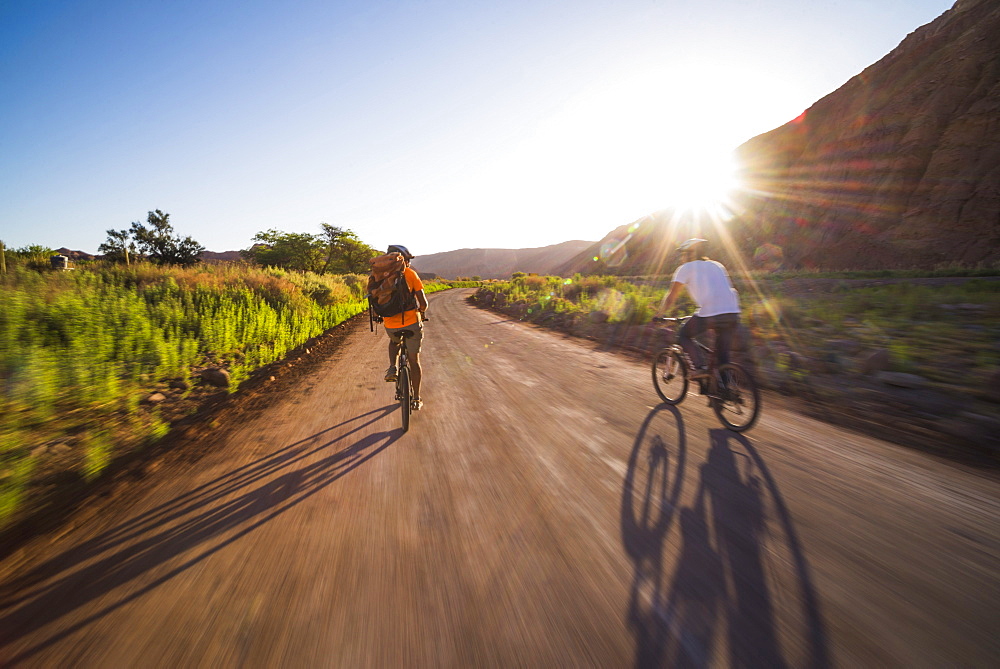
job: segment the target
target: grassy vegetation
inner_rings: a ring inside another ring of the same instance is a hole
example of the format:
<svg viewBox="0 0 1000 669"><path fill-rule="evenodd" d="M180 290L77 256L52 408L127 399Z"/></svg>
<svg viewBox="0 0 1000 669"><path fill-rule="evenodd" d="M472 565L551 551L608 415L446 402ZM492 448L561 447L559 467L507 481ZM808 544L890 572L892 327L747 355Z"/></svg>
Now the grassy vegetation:
<svg viewBox="0 0 1000 669"><path fill-rule="evenodd" d="M786 339L804 354L816 358L830 357L830 340L854 341L864 350L885 349L890 352L890 370L918 374L943 385L974 390L983 387L988 377L1000 367L1000 282L974 278L960 284L935 286L902 282L875 286L860 287L844 283L835 284L831 292L806 295L773 291L769 296L748 300L747 319L761 340Z"/></svg>
<svg viewBox="0 0 1000 669"><path fill-rule="evenodd" d="M127 266L97 262L73 271L48 271L47 249L35 255L7 256L6 273L0 275L0 525L19 506L34 474L52 445L72 443L74 467L83 478L95 479L115 457L117 450L164 436L169 427L156 408L141 405L141 400L168 379L182 385L200 368L219 365L229 370L232 390L254 370L283 357L291 350L366 308L366 275L322 275L233 264L167 268L144 263ZM427 293L453 287L449 282L427 282Z"/></svg>
<svg viewBox="0 0 1000 669"><path fill-rule="evenodd" d="M567 315L603 312L608 315L608 321L635 324L648 322L664 294L663 287L635 284L615 276L582 276L578 274L570 279L552 276L528 275L516 272L510 281L492 282L480 289L498 297L501 305L506 305L520 311L527 320L536 320L551 314Z"/></svg>

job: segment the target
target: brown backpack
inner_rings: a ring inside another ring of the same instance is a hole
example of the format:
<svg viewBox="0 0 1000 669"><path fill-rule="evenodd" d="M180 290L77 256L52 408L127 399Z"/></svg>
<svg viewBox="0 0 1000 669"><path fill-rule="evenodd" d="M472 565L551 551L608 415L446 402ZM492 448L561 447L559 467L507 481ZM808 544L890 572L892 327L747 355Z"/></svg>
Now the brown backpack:
<svg viewBox="0 0 1000 669"><path fill-rule="evenodd" d="M376 314L383 317L396 315L404 311L416 309L416 300L405 279L404 273L405 263L402 254L395 252L391 252L369 260L372 269L368 281L368 296L370 305Z"/></svg>

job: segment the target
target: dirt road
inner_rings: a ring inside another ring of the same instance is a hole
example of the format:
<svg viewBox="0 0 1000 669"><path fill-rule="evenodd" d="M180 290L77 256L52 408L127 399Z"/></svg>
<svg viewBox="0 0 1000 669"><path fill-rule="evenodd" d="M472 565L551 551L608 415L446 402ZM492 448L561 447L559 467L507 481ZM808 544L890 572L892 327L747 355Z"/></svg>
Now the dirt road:
<svg viewBox="0 0 1000 669"><path fill-rule="evenodd" d="M225 429L219 446L193 464L164 467L136 495L61 537L0 583L0 666L94 667L537 666L995 666L1000 654L996 622L1000 591L1000 485L993 473L972 471L767 406L759 424L745 437L722 430L701 397L690 397L677 409L657 405L646 364L467 306L460 291L433 294L424 350L426 406L402 435L390 385L382 382L386 338L357 323L339 351L305 381L253 418Z"/></svg>

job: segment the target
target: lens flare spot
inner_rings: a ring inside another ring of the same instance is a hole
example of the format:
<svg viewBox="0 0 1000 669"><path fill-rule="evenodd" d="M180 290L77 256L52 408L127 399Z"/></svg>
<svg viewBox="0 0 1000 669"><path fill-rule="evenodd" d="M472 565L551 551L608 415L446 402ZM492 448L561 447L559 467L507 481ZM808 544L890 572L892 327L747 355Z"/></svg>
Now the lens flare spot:
<svg viewBox="0 0 1000 669"><path fill-rule="evenodd" d="M755 249L753 257L753 262L756 267L767 270L773 270L781 267L784 260L784 256L782 247L774 244L765 243Z"/></svg>
<svg viewBox="0 0 1000 669"><path fill-rule="evenodd" d="M631 237L631 235L622 240L611 240L601 245L600 252L600 259L609 267L617 267L622 265L629 257L627 251L626 244Z"/></svg>

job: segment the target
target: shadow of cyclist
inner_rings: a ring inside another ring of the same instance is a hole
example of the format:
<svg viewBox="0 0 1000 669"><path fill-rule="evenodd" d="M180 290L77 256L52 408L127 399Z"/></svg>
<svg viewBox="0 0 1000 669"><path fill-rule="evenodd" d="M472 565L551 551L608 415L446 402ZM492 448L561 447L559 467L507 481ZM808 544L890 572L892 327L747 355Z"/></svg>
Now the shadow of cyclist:
<svg viewBox="0 0 1000 669"><path fill-rule="evenodd" d="M787 666L777 642L774 611L764 571L762 553L765 549L765 521L762 482L753 467L740 472L734 452L728 448L728 431L713 429L710 433L711 446L706 461L701 468L701 481L693 508L706 520L711 518L711 526L714 531L714 551L711 545L712 536L707 532L699 537L716 556L714 578L720 589L729 583L729 592L720 592L725 598L725 614L727 622L729 658L731 665L780 667Z"/></svg>
<svg viewBox="0 0 1000 669"><path fill-rule="evenodd" d="M826 635L809 569L781 493L759 453L745 437L725 430L710 430L708 450L689 504L678 509L687 447L680 415L670 407L675 416L677 441L668 440L661 429L650 428L660 407L647 418L637 437L625 479L622 512L623 543L635 569L627 619L636 639L635 666L702 667L720 663L736 666L829 666ZM780 587L783 611L777 612L771 591ZM671 451L677 453L672 478L667 474ZM678 531L670 535L673 517L679 518ZM780 612L783 628L779 639L777 619ZM772 571L781 571L779 582L774 584ZM644 487L636 482L645 477Z"/></svg>
<svg viewBox="0 0 1000 669"><path fill-rule="evenodd" d="M760 453L745 436L721 429L710 430L711 447L702 470L702 485L712 507L711 517L720 563L730 587L727 598L729 664L736 666L793 666L828 667L830 663L826 631L819 605L819 600L798 535L780 489ZM777 611L770 592L779 587L783 589L781 600L784 611ZM780 612L783 623L780 641L775 621Z"/></svg>
<svg viewBox="0 0 1000 669"><path fill-rule="evenodd" d="M81 629L174 578L292 508L381 453L401 436L401 429L351 438L390 414L396 408L394 404L354 418L286 446L254 462L239 467L120 524L44 562L25 575L3 587L0 608L0 648L46 626L80 608L113 592L121 593L78 622L52 634L15 657L5 658L12 665L25 660L54 642ZM169 564L167 571L159 573L160 566ZM173 562L183 555L181 563Z"/></svg>

